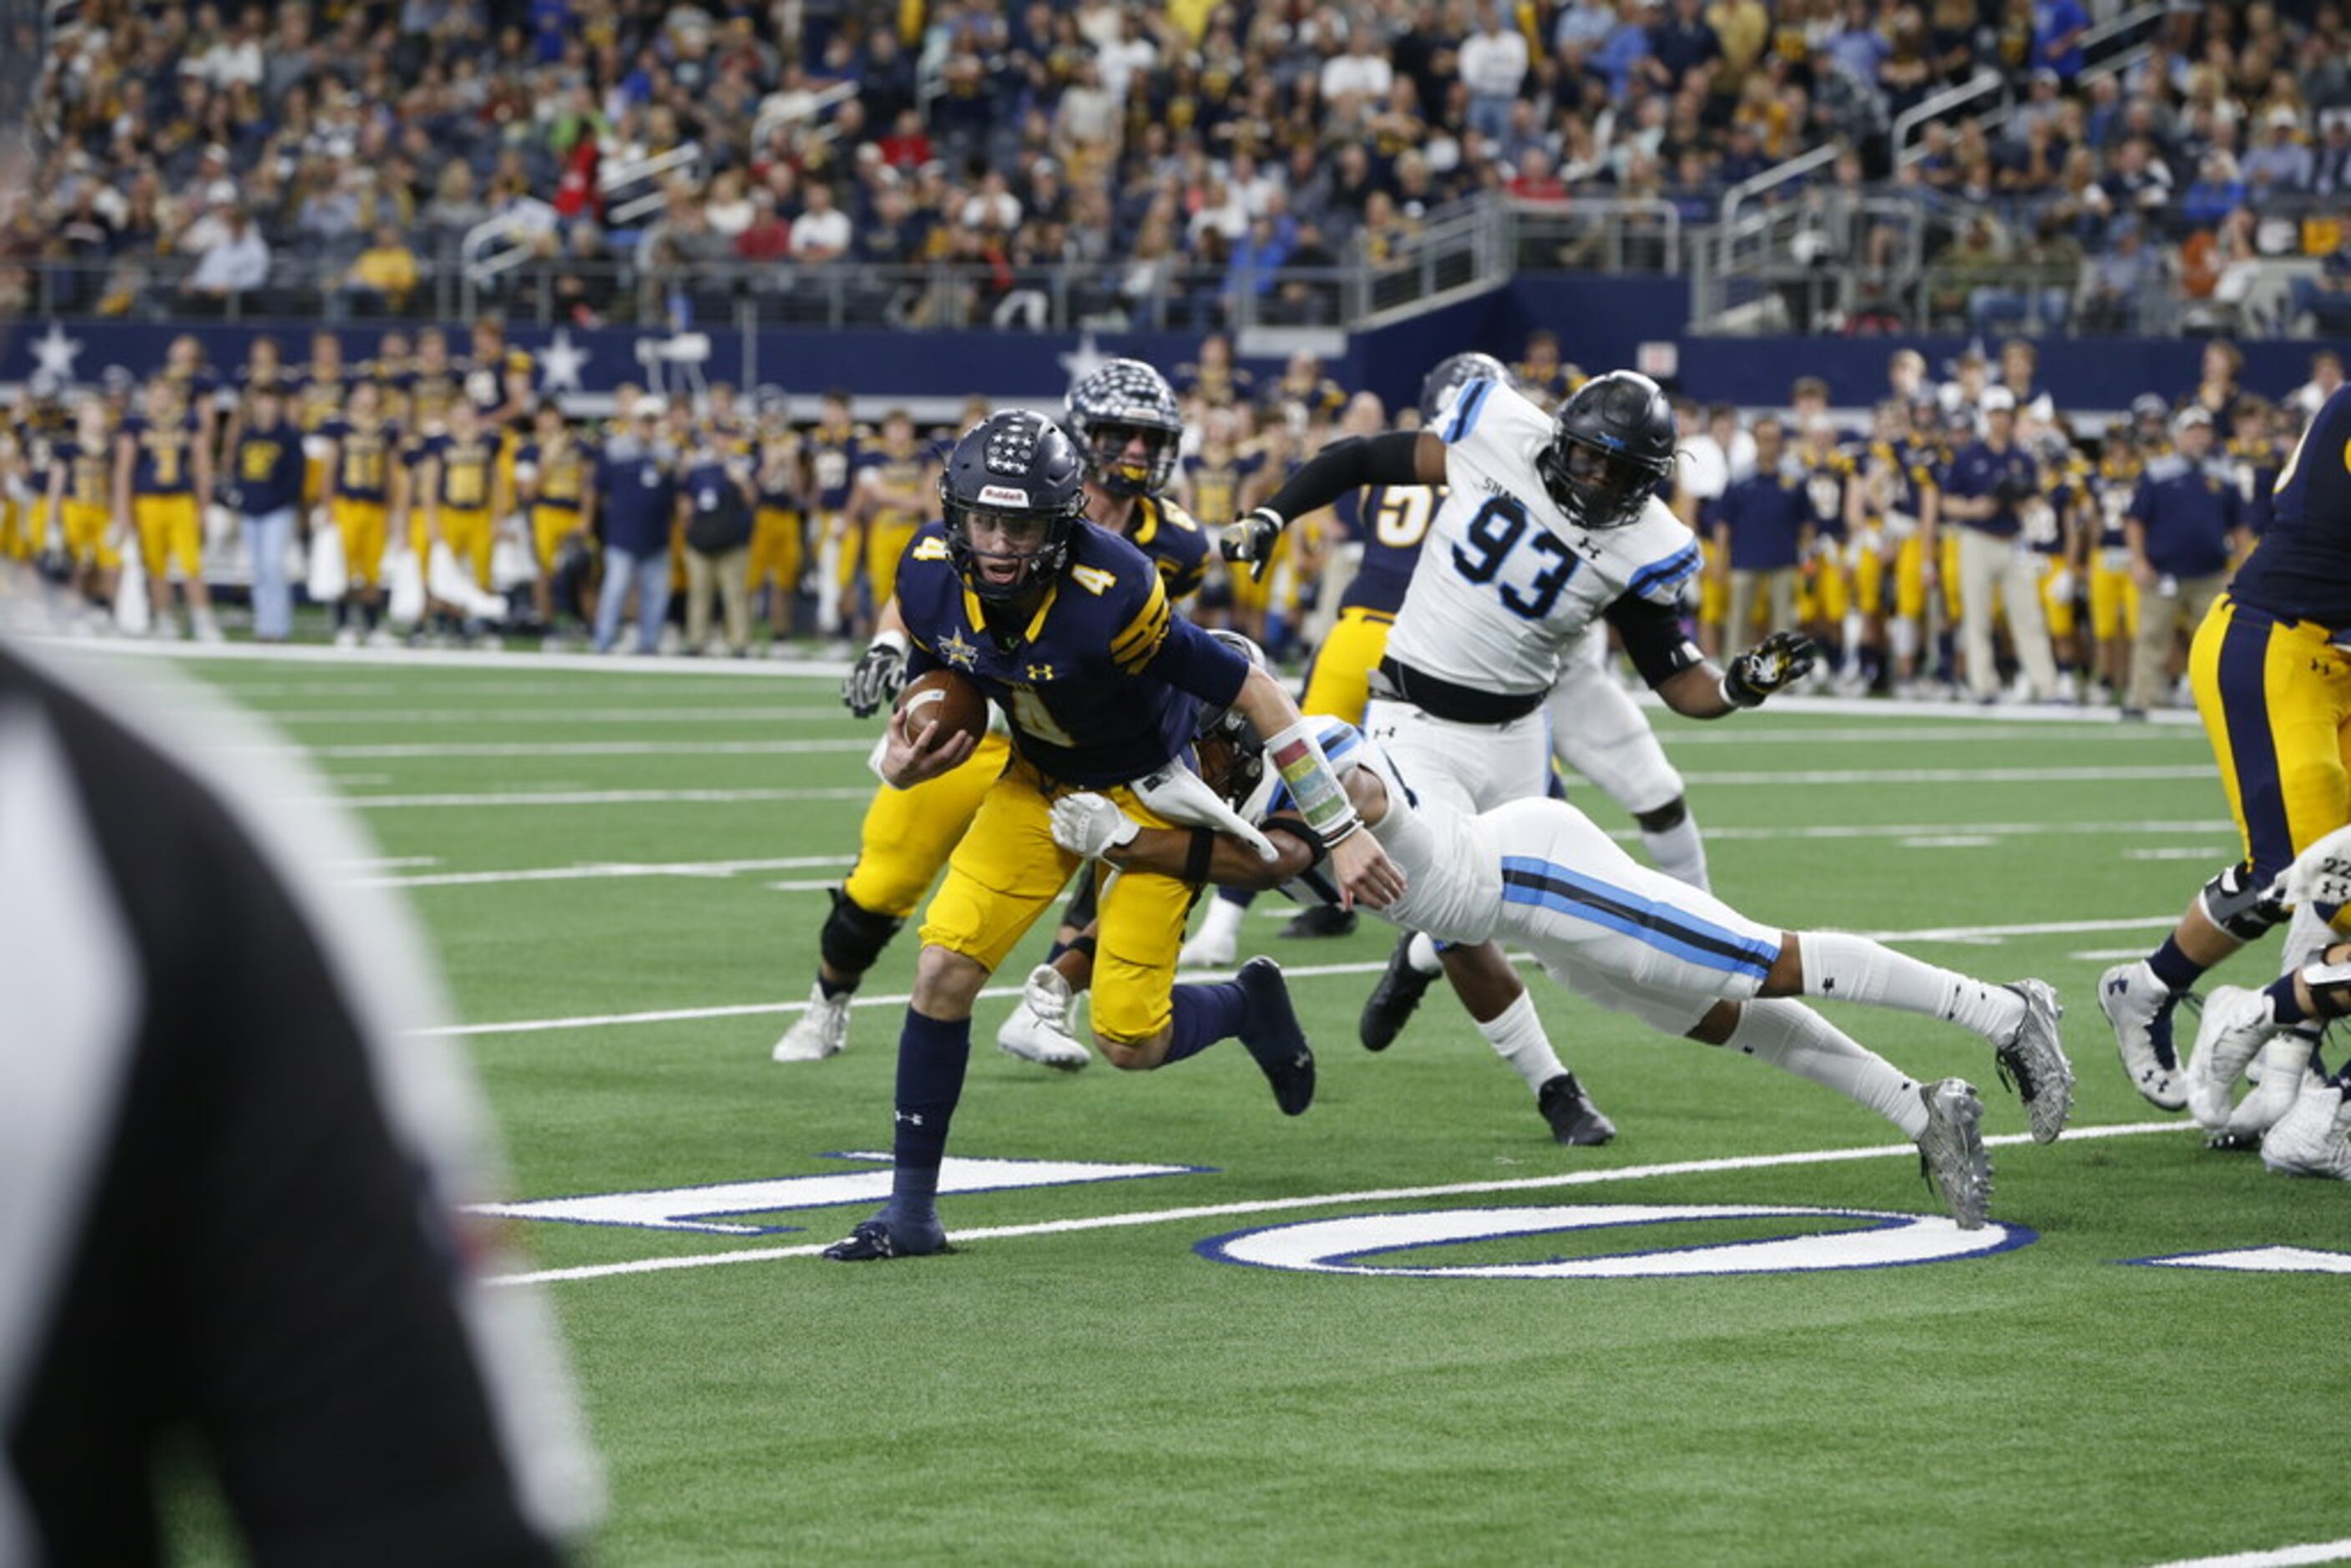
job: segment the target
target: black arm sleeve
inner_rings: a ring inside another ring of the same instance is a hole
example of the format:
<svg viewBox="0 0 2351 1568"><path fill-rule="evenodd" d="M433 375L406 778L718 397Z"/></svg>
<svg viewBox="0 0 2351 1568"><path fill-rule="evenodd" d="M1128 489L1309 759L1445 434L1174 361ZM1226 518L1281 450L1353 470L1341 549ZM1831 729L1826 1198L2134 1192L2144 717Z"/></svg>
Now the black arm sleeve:
<svg viewBox="0 0 2351 1568"><path fill-rule="evenodd" d="M1329 505L1348 493L1374 484L1416 485L1423 483L1418 474L1416 453L1421 432L1392 432L1371 437L1349 437L1324 447L1285 481L1267 504L1286 521Z"/></svg>
<svg viewBox="0 0 2351 1568"><path fill-rule="evenodd" d="M1703 656L1685 635L1678 615L1670 608L1631 593L1614 600L1604 612L1604 618L1617 630L1635 665L1649 686L1656 689L1673 676L1703 662Z"/></svg>

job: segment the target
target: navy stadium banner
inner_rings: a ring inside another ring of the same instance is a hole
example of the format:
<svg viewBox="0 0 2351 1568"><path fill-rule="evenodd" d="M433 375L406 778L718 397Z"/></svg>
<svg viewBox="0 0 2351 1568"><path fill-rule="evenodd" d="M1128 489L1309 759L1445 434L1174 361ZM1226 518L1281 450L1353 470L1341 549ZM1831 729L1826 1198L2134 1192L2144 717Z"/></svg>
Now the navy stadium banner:
<svg viewBox="0 0 2351 1568"><path fill-rule="evenodd" d="M1476 348L1517 360L1531 329L1547 326L1560 336L1563 357L1587 370L1644 365L1644 346L1666 345L1678 361L1670 383L1699 399L1754 407L1782 405L1793 377L1813 374L1827 380L1834 405L1864 407L1884 392L1886 358L1899 346L1922 349L1938 375L1970 344L1960 338L1708 338L1686 334L1687 283L1677 277L1529 277L1417 318L1353 336L1325 370L1343 385L1378 392L1393 412L1413 400L1426 367L1449 353ZM703 376L744 386L774 382L803 400L837 386L865 397L949 399L974 394L1033 403L1060 399L1074 377L1109 355L1132 355L1172 371L1196 355L1197 334L949 331L919 334L873 329L711 334ZM169 339L184 330L204 341L212 365L225 372L241 364L255 336L275 335L288 362L307 359L310 324L166 324L67 320L21 323L0 338L0 383L21 383L41 371L92 384L112 365L142 376L161 365ZM2041 376L2064 409L2117 412L2143 391L2181 397L2196 384L2202 343L2193 339L2041 340ZM631 329L513 327L509 340L536 355L541 392L607 393L621 382L650 380L640 349L659 338ZM2246 341L2244 386L2274 397L2304 383L2316 342ZM349 361L367 359L384 326L336 327ZM1261 379L1280 373L1280 359L1245 359ZM464 332L452 329L452 350L465 352Z"/></svg>

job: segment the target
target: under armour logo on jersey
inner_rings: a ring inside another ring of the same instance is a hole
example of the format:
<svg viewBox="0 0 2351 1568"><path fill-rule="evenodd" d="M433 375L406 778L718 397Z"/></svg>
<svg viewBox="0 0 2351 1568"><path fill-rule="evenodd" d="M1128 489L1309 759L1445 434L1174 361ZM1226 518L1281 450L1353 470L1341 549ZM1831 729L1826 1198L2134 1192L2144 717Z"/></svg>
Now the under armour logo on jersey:
<svg viewBox="0 0 2351 1568"><path fill-rule="evenodd" d="M1054 678L1055 669L1050 664L1031 664L1026 666L1027 679L1033 683L1049 682Z"/></svg>

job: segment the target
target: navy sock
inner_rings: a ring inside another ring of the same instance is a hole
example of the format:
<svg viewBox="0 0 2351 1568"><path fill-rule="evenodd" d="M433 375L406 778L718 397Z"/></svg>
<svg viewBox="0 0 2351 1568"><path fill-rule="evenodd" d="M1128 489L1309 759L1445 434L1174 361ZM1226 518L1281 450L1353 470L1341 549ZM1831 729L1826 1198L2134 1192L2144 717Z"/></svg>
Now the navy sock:
<svg viewBox="0 0 2351 1568"><path fill-rule="evenodd" d="M969 1055L970 1019L946 1020L931 1019L909 1007L902 1030L896 1075L893 1194L889 1207L896 1218L935 1221L938 1179L952 1116L959 1099Z"/></svg>
<svg viewBox="0 0 2351 1568"><path fill-rule="evenodd" d="M1172 1040L1165 1062L1171 1063L1188 1058L1237 1033L1246 1011L1246 996L1238 981L1178 985L1174 988Z"/></svg>
<svg viewBox="0 0 2351 1568"><path fill-rule="evenodd" d="M1217 895L1221 901L1247 909L1258 896L1258 890L1253 889L1221 886L1217 888Z"/></svg>
<svg viewBox="0 0 2351 1568"><path fill-rule="evenodd" d="M825 999L831 1000L845 995L853 993L862 980L862 974L839 982L831 979L820 967L817 977L819 988Z"/></svg>
<svg viewBox="0 0 2351 1568"><path fill-rule="evenodd" d="M2300 1003L2295 994L2295 977L2290 974L2280 978L2264 989L2272 1002L2273 1019L2279 1025L2293 1025L2309 1021L2312 1016Z"/></svg>
<svg viewBox="0 0 2351 1568"><path fill-rule="evenodd" d="M2168 937L2147 961L2158 978L2168 991L2177 992L2186 990L2206 972L2205 967L2187 956L2172 937Z"/></svg>

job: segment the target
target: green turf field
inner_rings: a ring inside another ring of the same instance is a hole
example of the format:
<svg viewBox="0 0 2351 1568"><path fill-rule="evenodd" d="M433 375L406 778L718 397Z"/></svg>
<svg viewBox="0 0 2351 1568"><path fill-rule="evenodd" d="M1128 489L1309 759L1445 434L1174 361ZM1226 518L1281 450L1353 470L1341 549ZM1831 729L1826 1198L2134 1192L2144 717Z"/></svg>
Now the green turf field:
<svg viewBox="0 0 2351 1568"><path fill-rule="evenodd" d="M723 1215L777 1235L516 1221L563 1322L612 1491L600 1563L2149 1563L2351 1536L2351 1515L2326 1473L2346 1387L2332 1346L2351 1277L2140 1269L2126 1260L2248 1247L2351 1247L2351 1190L2267 1176L2252 1155L2208 1154L2184 1127L1999 1147L1995 1218L2035 1234L1998 1253L1900 1268L1667 1279L1398 1277L1238 1267L1195 1252L1208 1239L1308 1220L1464 1208L1706 1205L1941 1212L1887 1127L1841 1100L1748 1061L1666 1038L1539 985L1552 1038L1623 1132L1604 1151L1554 1147L1523 1091L1441 993L1384 1057L1354 1045L1354 1015L1389 943L1382 927L1338 942L1286 943L1271 899L1249 921L1254 947L1282 958L1322 1062L1315 1108L1287 1122L1236 1044L1155 1075L1049 1075L992 1049L1005 996L984 1001L954 1154L1189 1170L946 1198L956 1256L851 1268L810 1259L867 1205ZM278 725L359 810L384 861L336 874L400 885L431 933L525 1200L760 1181L862 1168L827 1155L888 1148L895 1026L915 952L909 933L869 979L847 1053L820 1065L775 1066L768 1049L808 990L824 894L854 851L872 729L843 716L830 680L557 671L521 656L496 668L191 662L187 668ZM2164 1120L2125 1084L2091 991L2104 966L2146 948L2234 842L2199 730L1845 713L1663 726L1708 839L1716 891L1760 920L1875 932L1922 956L1997 978L2045 976L2066 998L2082 1134ZM1545 1232L1362 1259L1427 1270L1813 1235L1855 1223L1801 1217ZM1839 1023L1913 1073L1970 1075L2001 1135L2023 1126L1978 1041L1925 1019L1831 1006ZM604 1272L604 1265L731 1259L724 1265ZM1612 829L1625 819L1585 788L1577 798ZM1043 945L1038 933L1006 968L1013 985ZM2268 951L2222 977L2260 979Z"/></svg>

